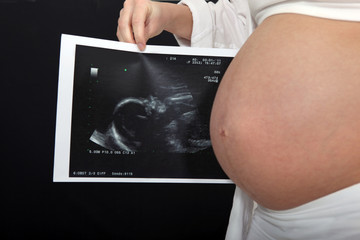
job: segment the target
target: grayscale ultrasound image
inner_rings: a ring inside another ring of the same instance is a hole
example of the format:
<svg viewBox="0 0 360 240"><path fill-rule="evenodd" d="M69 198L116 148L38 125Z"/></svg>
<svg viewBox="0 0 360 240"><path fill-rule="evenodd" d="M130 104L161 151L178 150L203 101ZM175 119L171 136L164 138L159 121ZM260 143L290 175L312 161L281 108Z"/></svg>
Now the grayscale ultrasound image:
<svg viewBox="0 0 360 240"><path fill-rule="evenodd" d="M146 98L127 97L118 102L114 108L112 115L112 120L105 131L95 130L90 139L92 141L110 150L143 151L164 151L182 153L193 153L211 147L211 143L207 131L207 127L202 124L199 118L199 113L196 106L193 101L193 97L185 84L180 84L173 86L161 87L168 92L169 96L163 99L150 95Z"/></svg>
<svg viewBox="0 0 360 240"><path fill-rule="evenodd" d="M158 54L150 54L107 49L77 45L75 63L72 117L71 134L70 167L70 176L75 177L94 177L101 173L101 177L117 177L126 176L148 178L192 178L223 179L227 177L218 164L211 145L209 129L209 122L213 101L221 78L232 59L231 57L206 57L186 55Z"/></svg>

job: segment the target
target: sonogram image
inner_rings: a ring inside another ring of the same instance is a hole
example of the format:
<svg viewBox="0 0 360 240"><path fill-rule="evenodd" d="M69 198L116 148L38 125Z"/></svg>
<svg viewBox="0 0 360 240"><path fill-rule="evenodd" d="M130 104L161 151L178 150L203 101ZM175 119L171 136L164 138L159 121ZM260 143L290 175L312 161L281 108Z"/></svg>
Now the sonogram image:
<svg viewBox="0 0 360 240"><path fill-rule="evenodd" d="M156 96L150 95L146 98L129 97L124 98L115 105L112 114L112 120L105 130L96 129L91 136L90 140L99 145L110 150L143 151L149 152L154 151L161 151L181 153L194 153L207 148L211 147L207 126L201 123L197 106L194 104L192 95L185 84L178 84L174 86L161 87L170 95L161 100Z"/></svg>
<svg viewBox="0 0 360 240"><path fill-rule="evenodd" d="M76 49L72 106L70 153L70 167L69 174L73 177L83 177L82 173L87 173L86 177L95 177L99 173L103 177L123 177L130 172L132 178L190 178L223 179L227 177L220 167L213 151L210 139L209 123L213 101L222 76L233 58L229 57L215 57L192 55L133 52L77 45Z"/></svg>

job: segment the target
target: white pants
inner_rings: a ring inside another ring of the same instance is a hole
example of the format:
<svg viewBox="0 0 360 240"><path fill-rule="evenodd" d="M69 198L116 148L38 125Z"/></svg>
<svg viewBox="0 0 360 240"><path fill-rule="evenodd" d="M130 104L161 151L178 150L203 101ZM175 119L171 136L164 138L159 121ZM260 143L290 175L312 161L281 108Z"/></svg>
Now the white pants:
<svg viewBox="0 0 360 240"><path fill-rule="evenodd" d="M252 210L248 197L237 188L235 193L234 204L230 219L226 240L283 240L287 239L296 240L360 240L360 183L352 186L326 196L303 205L292 209L281 211L274 211L258 206L253 210L252 218L248 216Z"/></svg>

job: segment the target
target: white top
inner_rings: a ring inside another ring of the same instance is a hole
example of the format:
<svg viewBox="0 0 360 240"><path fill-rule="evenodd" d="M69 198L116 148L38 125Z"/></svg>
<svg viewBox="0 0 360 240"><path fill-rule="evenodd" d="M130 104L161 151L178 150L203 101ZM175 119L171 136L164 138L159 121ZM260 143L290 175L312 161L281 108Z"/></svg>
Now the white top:
<svg viewBox="0 0 360 240"><path fill-rule="evenodd" d="M188 6L192 12L193 20L193 29L191 42L185 39L177 38L178 41L181 46L204 47L227 48L239 49L253 31L253 24L247 0L237 0L233 1L225 0L220 0L215 4L211 2L208 3L204 0L184 0L179 2Z"/></svg>
<svg viewBox="0 0 360 240"><path fill-rule="evenodd" d="M272 15L283 13L294 13L337 20L360 21L360 0L318 0L314 1L282 0L220 0L215 4L211 2L206 3L206 0L182 0L180 3L188 6L192 12L194 22L191 42L183 39L177 38L178 42L183 46L207 47L226 48L240 48L257 25L261 24L263 20Z"/></svg>
<svg viewBox="0 0 360 240"><path fill-rule="evenodd" d="M360 21L360 0L346 0L342 1L336 0L318 0L316 1L312 0L302 1L294 0L290 1L282 0L249 0L251 15L253 16L256 23L259 24L265 19L270 16L281 13L294 13L307 15L338 20Z"/></svg>

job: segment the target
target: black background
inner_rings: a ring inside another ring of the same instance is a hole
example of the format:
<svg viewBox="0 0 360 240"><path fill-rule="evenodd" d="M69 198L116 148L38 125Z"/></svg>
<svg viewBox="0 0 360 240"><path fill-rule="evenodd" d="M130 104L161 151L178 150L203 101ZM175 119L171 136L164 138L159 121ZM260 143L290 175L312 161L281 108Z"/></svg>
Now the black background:
<svg viewBox="0 0 360 240"><path fill-rule="evenodd" d="M33 236L39 239L197 239L224 239L233 197L234 185L198 184L145 184L93 183L52 183L57 91L60 40L61 33L115 40L118 13L124 1L118 0L0 0L1 104L1 189L2 209L0 214L2 221L1 239L28 239ZM171 34L165 34L151 40L148 44L177 45Z"/></svg>

